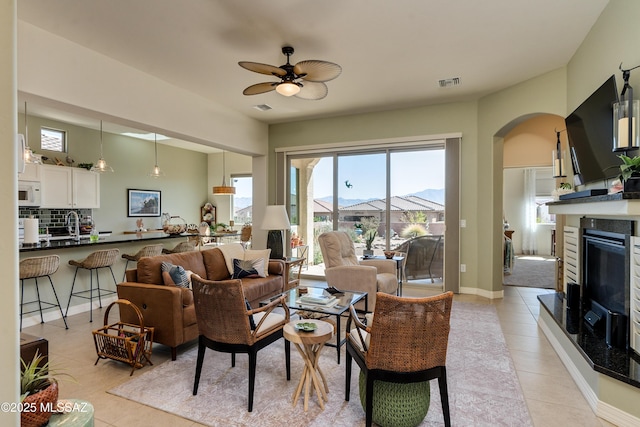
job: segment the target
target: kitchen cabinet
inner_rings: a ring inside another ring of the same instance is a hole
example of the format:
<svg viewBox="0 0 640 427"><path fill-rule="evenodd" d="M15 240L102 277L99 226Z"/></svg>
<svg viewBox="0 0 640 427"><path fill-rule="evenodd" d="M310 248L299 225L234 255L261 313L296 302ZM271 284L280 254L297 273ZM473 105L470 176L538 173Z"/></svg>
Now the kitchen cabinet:
<svg viewBox="0 0 640 427"><path fill-rule="evenodd" d="M25 164L25 168L23 173L18 173L18 180L27 181L34 181L41 182L40 173L40 165L31 163L28 164Z"/></svg>
<svg viewBox="0 0 640 427"><path fill-rule="evenodd" d="M40 173L41 179L41 208L65 208L69 209L100 208L100 178L99 174L79 168L46 165L42 165Z"/></svg>

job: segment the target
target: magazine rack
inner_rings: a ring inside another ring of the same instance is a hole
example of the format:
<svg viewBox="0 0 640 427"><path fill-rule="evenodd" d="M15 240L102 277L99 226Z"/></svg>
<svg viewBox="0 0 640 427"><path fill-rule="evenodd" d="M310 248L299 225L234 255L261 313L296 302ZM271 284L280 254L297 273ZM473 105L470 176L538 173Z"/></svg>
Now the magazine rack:
<svg viewBox="0 0 640 427"><path fill-rule="evenodd" d="M140 310L136 305L125 299L118 299L108 306L104 315L104 326L100 329L93 331L94 341L98 357L94 365L96 365L100 359L111 359L127 363L132 367L131 376L136 368L141 368L147 364L152 365L151 358L154 327L145 327L143 317ZM117 322L112 324L108 324L108 318L111 308L118 303L120 309L127 307L135 311L139 320L138 325L121 322Z"/></svg>

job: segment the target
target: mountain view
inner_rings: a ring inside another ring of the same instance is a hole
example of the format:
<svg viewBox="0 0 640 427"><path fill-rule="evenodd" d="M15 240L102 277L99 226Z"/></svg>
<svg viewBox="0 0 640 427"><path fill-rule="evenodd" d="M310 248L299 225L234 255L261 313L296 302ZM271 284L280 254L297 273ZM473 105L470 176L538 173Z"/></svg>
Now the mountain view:
<svg viewBox="0 0 640 427"><path fill-rule="evenodd" d="M421 197L421 198L441 204L444 204L444 189L426 189L419 192L405 195L401 197L414 196ZM354 199L338 198L338 206L348 206L369 201L374 199ZM327 196L319 199L320 200L329 202L333 201L331 196Z"/></svg>

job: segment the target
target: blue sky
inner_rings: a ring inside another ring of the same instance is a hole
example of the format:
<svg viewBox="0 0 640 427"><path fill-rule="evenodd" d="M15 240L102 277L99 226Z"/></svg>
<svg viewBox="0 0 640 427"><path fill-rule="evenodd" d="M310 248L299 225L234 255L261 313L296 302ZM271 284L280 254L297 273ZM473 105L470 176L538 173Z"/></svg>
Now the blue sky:
<svg viewBox="0 0 640 427"><path fill-rule="evenodd" d="M444 189L444 150L431 150L429 151L414 151L393 153L391 157L391 194L400 196L417 192L427 189ZM385 154L381 153L339 157L339 197L350 199L359 199L382 198L386 197L385 190L386 181L385 174ZM321 198L332 194L332 158L327 157L320 160L314 170L314 194L316 198ZM352 186L347 187L345 180Z"/></svg>
<svg viewBox="0 0 640 427"><path fill-rule="evenodd" d="M393 153L391 157L392 178L391 183L391 194L400 196L417 192L427 189L444 189L444 150L431 150L429 151L413 151ZM351 156L339 156L339 197L351 199L385 198L385 153L361 154ZM314 169L314 194L316 198L321 198L332 194L332 157L326 157L321 159ZM252 191L251 178L234 178L233 184L236 188L236 197L252 198ZM348 179L350 188L345 183Z"/></svg>

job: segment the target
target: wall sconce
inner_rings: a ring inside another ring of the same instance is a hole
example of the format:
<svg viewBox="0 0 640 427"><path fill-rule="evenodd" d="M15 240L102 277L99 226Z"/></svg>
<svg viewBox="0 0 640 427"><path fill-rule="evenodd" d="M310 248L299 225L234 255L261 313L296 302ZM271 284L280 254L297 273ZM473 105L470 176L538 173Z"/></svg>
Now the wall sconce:
<svg viewBox="0 0 640 427"><path fill-rule="evenodd" d="M637 126L640 121L640 101L633 99L633 90L629 83L630 71L640 66L635 67L627 70L622 69L622 62L619 67L623 74L624 85L619 102L614 103L613 108L614 131L613 140L613 151L616 152L634 150L640 149L640 136L637 131ZM625 94L628 94L626 99Z"/></svg>
<svg viewBox="0 0 640 427"><path fill-rule="evenodd" d="M566 177L566 171L564 161L564 152L561 148L560 134L562 131L555 130L557 136L556 149L552 151L553 178L562 178Z"/></svg>

